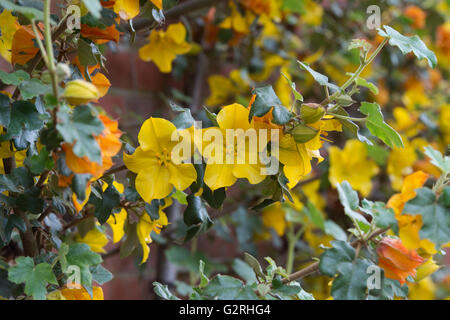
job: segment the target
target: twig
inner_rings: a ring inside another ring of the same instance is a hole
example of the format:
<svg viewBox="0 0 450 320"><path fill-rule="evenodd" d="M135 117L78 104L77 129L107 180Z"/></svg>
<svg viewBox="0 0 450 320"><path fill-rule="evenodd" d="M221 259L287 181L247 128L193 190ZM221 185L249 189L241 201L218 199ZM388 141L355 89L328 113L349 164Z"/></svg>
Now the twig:
<svg viewBox="0 0 450 320"><path fill-rule="evenodd" d="M99 180L103 179L112 174L126 170L128 170L127 169L126 165L121 165L121 166L114 168L111 169L105 172L98 180Z"/></svg>
<svg viewBox="0 0 450 320"><path fill-rule="evenodd" d="M171 21L176 20L185 14L194 11L205 8L205 7L212 6L218 3L227 1L229 0L191 0L182 3L164 12L164 15L167 21ZM125 26L126 30L131 33L137 31L150 27L151 27L155 20L141 20L139 21L133 22L133 31L129 25Z"/></svg>
<svg viewBox="0 0 450 320"><path fill-rule="evenodd" d="M290 282L304 277L314 273L318 271L319 269L319 262L316 262L303 269L289 275L288 278L283 279L282 282L285 284ZM375 231L368 237L367 241L368 241L384 233L389 230L389 228L385 228L383 229L379 229ZM353 247L358 247L358 245L361 245L361 241L362 240L358 239L351 243L352 248Z"/></svg>

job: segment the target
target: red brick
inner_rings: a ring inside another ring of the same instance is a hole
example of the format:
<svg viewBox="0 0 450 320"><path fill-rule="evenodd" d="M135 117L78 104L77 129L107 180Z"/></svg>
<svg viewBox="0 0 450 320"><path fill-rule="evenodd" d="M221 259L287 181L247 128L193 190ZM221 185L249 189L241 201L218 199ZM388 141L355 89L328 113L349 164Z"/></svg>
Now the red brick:
<svg viewBox="0 0 450 320"><path fill-rule="evenodd" d="M136 56L136 71L137 89L141 90L152 91L162 91L165 87L166 78L163 74L159 72L159 70L153 62L146 62L140 59L139 56Z"/></svg>
<svg viewBox="0 0 450 320"><path fill-rule="evenodd" d="M108 72L106 76L110 81L113 88L126 88L128 89L135 88L135 79L134 75L135 67L135 54L130 52L120 51L114 53L108 52L106 55L107 60L106 65Z"/></svg>
<svg viewBox="0 0 450 320"><path fill-rule="evenodd" d="M106 110L106 112L114 118L121 118L122 116L126 111L126 105L125 98L121 95L110 93L107 94L107 95L99 100L99 104Z"/></svg>

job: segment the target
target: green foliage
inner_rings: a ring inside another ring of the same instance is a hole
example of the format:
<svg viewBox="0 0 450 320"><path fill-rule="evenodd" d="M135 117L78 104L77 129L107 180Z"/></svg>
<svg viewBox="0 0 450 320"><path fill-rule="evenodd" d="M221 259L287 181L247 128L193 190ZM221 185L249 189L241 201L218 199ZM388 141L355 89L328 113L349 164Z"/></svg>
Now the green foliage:
<svg viewBox="0 0 450 320"><path fill-rule="evenodd" d="M8 269L8 279L16 284L25 283L25 293L37 300L45 300L47 292L46 288L48 284L58 284L51 266L47 263L41 263L35 266L33 259L29 257L18 257L16 260L16 265Z"/></svg>
<svg viewBox="0 0 450 320"><path fill-rule="evenodd" d="M99 135L103 130L103 123L98 118L94 116L92 109L88 106L79 106L72 110L63 107L58 113L59 123L58 121L57 128L66 143L74 143L73 152L79 157L87 156L91 160L98 163L101 163L101 154L99 145L95 140L94 135Z"/></svg>
<svg viewBox="0 0 450 320"><path fill-rule="evenodd" d="M272 86L266 86L264 87L254 89L252 93L256 96L255 100L251 107L249 115L249 121L251 121L254 116L261 117L268 113L272 109L273 122L277 124L285 124L290 120L291 116L289 112L286 108L282 103L276 94Z"/></svg>
<svg viewBox="0 0 450 320"><path fill-rule="evenodd" d="M417 35L409 37L404 36L394 29L384 24L384 30L380 28L378 31L379 35L389 39L389 44L398 47L405 55L411 52L415 54L418 59L422 59L424 58L427 60L430 67L433 68L437 65L437 59L435 54L430 50L426 46L423 42Z"/></svg>
<svg viewBox="0 0 450 320"><path fill-rule="evenodd" d="M438 250L443 244L445 244L450 241L450 185L444 188L442 195L438 196L431 190L427 188L420 188L416 190L416 197L412 199L405 204L403 212L416 215L419 214L422 216L423 225L420 231L420 237L429 239L435 243Z"/></svg>
<svg viewBox="0 0 450 320"><path fill-rule="evenodd" d="M360 109L359 109L361 113L367 115L366 125L370 132L375 136L379 138L389 146L392 148L395 147L403 147L403 143L401 137L394 129L384 122L384 118L379 105L375 103L362 102Z"/></svg>
<svg viewBox="0 0 450 320"><path fill-rule="evenodd" d="M329 88L335 91L340 91L339 87L333 84L328 81L328 77L316 71L315 71L306 64L300 61L297 61L303 69L310 73L313 78L317 82L322 86L328 87Z"/></svg>

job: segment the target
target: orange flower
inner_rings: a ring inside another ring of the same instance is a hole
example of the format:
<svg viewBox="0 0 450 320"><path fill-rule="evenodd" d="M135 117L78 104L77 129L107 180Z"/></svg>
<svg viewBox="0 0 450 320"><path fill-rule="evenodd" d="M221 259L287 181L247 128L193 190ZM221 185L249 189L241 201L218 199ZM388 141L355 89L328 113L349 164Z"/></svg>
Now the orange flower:
<svg viewBox="0 0 450 320"><path fill-rule="evenodd" d="M96 44L101 44L105 43L109 41L113 41L118 42L120 37L120 33L116 28L114 24L104 29L99 28L95 27L91 27L85 24L81 24L81 35L86 38L93 40Z"/></svg>
<svg viewBox="0 0 450 320"><path fill-rule="evenodd" d="M104 296L102 288L97 286L92 287L93 293L93 298L91 298L91 297L87 291L83 288L77 289L73 289L65 288L61 290L61 294L63 295L66 300L104 300Z"/></svg>
<svg viewBox="0 0 450 320"><path fill-rule="evenodd" d="M405 177L401 191L401 192L394 195L390 198L386 206L393 209L396 215L400 215L402 213L405 203L412 199L416 196L415 189L422 187L428 178L428 174L421 171L418 171L406 177Z"/></svg>
<svg viewBox="0 0 450 320"><path fill-rule="evenodd" d="M377 249L377 252L379 256L379 267L383 269L386 277L394 280L398 280L403 286L408 275L415 277L416 273L416 268L420 266L425 260L417 254L416 250L408 250L403 244L400 239L383 238L380 243Z"/></svg>
<svg viewBox="0 0 450 320"><path fill-rule="evenodd" d="M96 87L99 92L100 98L105 96L111 86L111 84L107 77L103 74L99 72L97 72L101 69L99 64L98 64L94 66L89 66L87 69L88 74L89 72L90 79L92 82ZM72 62L79 70L84 79L84 80L89 81L86 76L85 72L86 72L79 60L78 55Z"/></svg>
<svg viewBox="0 0 450 320"><path fill-rule="evenodd" d="M420 7L411 5L413 6L409 6L405 9L404 14L405 16L412 20L412 24L413 28L420 29L424 28L425 24L426 14L427 13L420 8Z"/></svg>
<svg viewBox="0 0 450 320"><path fill-rule="evenodd" d="M270 0L240 0L244 7L245 7L249 10L253 11L256 14L261 15L263 14L270 15L271 11L271 5Z"/></svg>
<svg viewBox="0 0 450 320"><path fill-rule="evenodd" d="M24 65L30 60L39 52L39 48L35 44L35 36L31 26L21 26L15 33L13 38L12 47L11 63L14 64ZM39 32L39 36L42 41L43 37ZM39 25L42 26L42 24Z"/></svg>
<svg viewBox="0 0 450 320"><path fill-rule="evenodd" d="M118 122L110 119L105 115L99 115L100 120L103 122L104 128L103 132L95 138L101 150L102 160L101 164L92 161L86 156L81 158L76 156L73 152L71 144L64 143L62 147L66 154L66 162L68 167L75 173L79 174L88 173L92 174L94 179L98 178L113 165L112 158L114 156L120 151L121 145L120 137L122 133L118 128Z"/></svg>
<svg viewBox="0 0 450 320"><path fill-rule="evenodd" d="M446 55L450 55L450 22L446 22L446 23L441 25L437 28L436 35L436 40L438 48Z"/></svg>

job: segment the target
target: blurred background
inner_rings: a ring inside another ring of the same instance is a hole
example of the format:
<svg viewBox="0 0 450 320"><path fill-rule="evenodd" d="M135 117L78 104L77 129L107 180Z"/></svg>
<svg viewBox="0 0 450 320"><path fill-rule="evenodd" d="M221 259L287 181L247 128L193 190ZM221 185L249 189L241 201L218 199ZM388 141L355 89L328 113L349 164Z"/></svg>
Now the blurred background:
<svg viewBox="0 0 450 320"><path fill-rule="evenodd" d="M361 195L372 200L386 201L400 189L404 176L418 169L436 176L436 170L421 154L421 148L429 144L445 153L450 142L449 74L450 70L450 0L396 1L298 0L298 10L280 10L272 13L270 19L263 16L257 21L237 22L245 18L246 12L237 10L236 3L245 4L250 1L211 1L216 7L206 6L168 16L167 21L181 21L187 29L187 37L192 46L188 54L176 56L171 73L162 73L153 62L144 62L139 55L139 49L146 44L151 29L166 28L154 21L150 7L133 20L133 28L123 24L117 29L124 34L118 42L110 41L105 44L105 75L110 83L108 93L98 101L109 114L120 121L120 129L129 134L122 138L136 147L138 130L145 118L162 116L171 119L175 116L170 107L171 102L191 109L195 118L208 122L203 106L216 113L222 106L235 102L248 105L253 87L271 84L285 105L293 103L290 88L282 73L294 81L307 102L321 102L325 94L307 73L297 66L295 59L308 62L314 69L328 76L332 82L341 85L347 80L346 72L353 72L359 66L358 50L347 50L350 40L363 37L375 46L381 42L376 30L368 28L368 21L375 11L366 12L371 5L378 6L381 24L387 24L408 35L418 34L438 56L438 67L431 70L425 62L402 54L392 47L386 48L374 64L363 72L363 76L379 87L378 96L364 90L356 95L357 101L375 101L380 104L388 121L405 139L405 149L390 149L377 142L374 147L364 147L364 154L348 147L346 161L363 170L372 164L378 168L377 173L369 178L370 186L359 190ZM139 256L120 258L118 245L109 244L104 255L105 267L114 274L114 279L103 286L106 299L155 299L152 282L156 281L166 284L181 296L189 295L189 284L197 281L199 260L206 261L207 274L234 273L244 252L250 252L261 260L270 255L281 265L285 263L287 247L285 230L288 226L288 209L282 207L267 213L246 209L258 203L265 186L250 186L245 182L239 182L228 190L224 206L221 210L207 209L215 225L196 240L183 243L184 225L181 218L184 206L176 203L168 209L170 225L158 235L154 234L149 260L141 266ZM327 149L332 144L343 150L350 136L332 134L325 143L322 154L327 160L315 166L313 171L298 188L298 201L290 209L301 211L306 202L312 202L323 215L344 229L348 224L334 187L329 178L331 164ZM410 298L441 299L450 296L449 255L438 263L444 266L429 279L410 288ZM296 246L295 268L301 268L321 253L321 244L327 245L332 237L312 228L306 230ZM304 289L320 300L329 297L329 278L313 276L301 282ZM163 2L166 13L179 4L187 1L168 0ZM67 6L67 1L54 1L54 13L59 14L61 6ZM0 57L0 70L11 71L11 65ZM350 108L352 115L357 115L358 104ZM115 162L121 165L121 156Z"/></svg>

